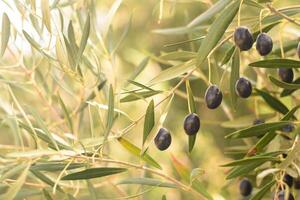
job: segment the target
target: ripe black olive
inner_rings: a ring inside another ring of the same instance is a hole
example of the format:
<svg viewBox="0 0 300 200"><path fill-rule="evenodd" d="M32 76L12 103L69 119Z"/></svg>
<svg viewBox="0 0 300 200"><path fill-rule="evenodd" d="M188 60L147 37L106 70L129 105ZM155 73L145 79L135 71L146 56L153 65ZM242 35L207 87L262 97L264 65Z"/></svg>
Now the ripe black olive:
<svg viewBox="0 0 300 200"><path fill-rule="evenodd" d="M294 130L294 125L292 124L288 124L284 126L283 126L281 130L284 132L288 132L286 133L291 132Z"/></svg>
<svg viewBox="0 0 300 200"><path fill-rule="evenodd" d="M260 55L263 56L264 56L268 54L272 51L273 45L273 43L272 38L265 33L260 33L257 38L256 43L256 48Z"/></svg>
<svg viewBox="0 0 300 200"><path fill-rule="evenodd" d="M286 195L285 191L281 191L277 194L277 198L274 198L274 200L276 199L277 200L285 200L285 193ZM294 196L290 193L289 194L288 200L294 200Z"/></svg>
<svg viewBox="0 0 300 200"><path fill-rule="evenodd" d="M170 132L166 129L164 128L160 128L160 129L157 134L154 140L156 146L159 150L163 151L167 149L170 145L172 140Z"/></svg>
<svg viewBox="0 0 300 200"><path fill-rule="evenodd" d="M292 187L293 183L293 177L287 174L285 174L283 178L283 181L290 187Z"/></svg>
<svg viewBox="0 0 300 200"><path fill-rule="evenodd" d="M240 183L240 193L242 196L246 196L245 197L250 195L252 191L252 186L251 182L247 179L243 179Z"/></svg>
<svg viewBox="0 0 300 200"><path fill-rule="evenodd" d="M238 79L235 85L235 88L237 95L243 98L247 98L251 95L252 91L252 85L250 81L245 78L242 77Z"/></svg>
<svg viewBox="0 0 300 200"><path fill-rule="evenodd" d="M220 89L216 85L212 85L208 87L205 94L205 98L206 104L208 108L213 109L217 108L221 103L222 101L223 95Z"/></svg>
<svg viewBox="0 0 300 200"><path fill-rule="evenodd" d="M185 117L184 124L184 129L186 134L189 135L195 135L198 131L200 127L200 119L198 115L194 113L192 113L190 114Z"/></svg>
<svg viewBox="0 0 300 200"><path fill-rule="evenodd" d="M287 83L291 83L293 81L294 75L293 70L290 68L279 68L278 73L279 76L282 81Z"/></svg>
<svg viewBox="0 0 300 200"><path fill-rule="evenodd" d="M260 118L256 119L253 121L253 125L256 125L265 123L265 120L263 119L258 119Z"/></svg>
<svg viewBox="0 0 300 200"><path fill-rule="evenodd" d="M250 49L251 49L252 46L254 41L253 42L253 37L251 33L247 27L244 27L243 26L236 28L236 29L234 33L234 41L236 45L237 46L238 46L241 51L246 51Z"/></svg>

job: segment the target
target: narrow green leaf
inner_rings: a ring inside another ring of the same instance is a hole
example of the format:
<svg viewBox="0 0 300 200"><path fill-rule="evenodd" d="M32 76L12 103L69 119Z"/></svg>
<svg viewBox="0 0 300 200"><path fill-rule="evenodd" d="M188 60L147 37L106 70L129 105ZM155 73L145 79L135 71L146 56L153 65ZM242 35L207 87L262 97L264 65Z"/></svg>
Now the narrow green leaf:
<svg viewBox="0 0 300 200"><path fill-rule="evenodd" d="M187 80L186 83L186 90L188 97L188 108L190 113L196 113L196 107L193 94L192 89L191 89L189 80Z"/></svg>
<svg viewBox="0 0 300 200"><path fill-rule="evenodd" d="M43 22L50 33L51 33L51 16L50 11L49 0L42 0L41 3L42 16Z"/></svg>
<svg viewBox="0 0 300 200"><path fill-rule="evenodd" d="M268 192L269 194L269 191L271 188L276 182L277 181L273 180L272 181L263 186L259 191L250 198L250 200L261 200Z"/></svg>
<svg viewBox="0 0 300 200"><path fill-rule="evenodd" d="M209 200L213 200L213 198L207 190L206 188L207 188L206 186L199 181L198 180L194 180L192 184L192 188L196 190L196 191L200 193L204 196Z"/></svg>
<svg viewBox="0 0 300 200"><path fill-rule="evenodd" d="M145 89L151 91L156 91L151 88L138 82L130 80L128 80L128 82L141 88L141 89Z"/></svg>
<svg viewBox="0 0 300 200"><path fill-rule="evenodd" d="M256 88L255 89L255 90L258 94L259 95L263 98L268 105L276 111L281 112L279 113L285 114L289 112L288 108L279 100L271 95L269 93L262 90L260 90Z"/></svg>
<svg viewBox="0 0 300 200"><path fill-rule="evenodd" d="M194 59L193 59L189 61L184 63L173 66L163 71L149 82L150 85L159 83L165 81L170 80L176 78L181 75L189 71L194 69L195 67L196 60Z"/></svg>
<svg viewBox="0 0 300 200"><path fill-rule="evenodd" d="M45 133L40 129L35 128L35 131L38 137L39 138L48 144L51 148L55 149L56 148L52 145L50 144L53 144L51 140L47 134ZM20 121L19 122L20 127L24 129L34 137L35 134L34 133L31 128L27 125ZM64 144L56 140L55 142L58 146L61 149L72 150L72 148L71 147Z"/></svg>
<svg viewBox="0 0 300 200"><path fill-rule="evenodd" d="M47 176L39 171L33 170L31 168L30 172L35 175L38 179L52 187L54 187L55 183L53 180L52 180ZM63 191L59 185L57 185L57 190L61 192L63 192Z"/></svg>
<svg viewBox="0 0 300 200"><path fill-rule="evenodd" d="M39 162L37 163L36 163L30 167L30 170L39 171L43 171L54 172L61 171L65 168L68 163L60 162ZM67 170L77 169L78 168L84 167L87 165L84 163L72 163L68 165Z"/></svg>
<svg viewBox="0 0 300 200"><path fill-rule="evenodd" d="M105 18L105 23L102 29L103 30L103 34L104 38L106 37L109 30L109 28L117 11L121 4L123 0L117 0L115 1L114 1L106 17Z"/></svg>
<svg viewBox="0 0 300 200"><path fill-rule="evenodd" d="M77 46L75 37L74 30L73 26L72 21L70 21L68 27L68 37L69 43L75 54L76 54L78 50L78 46Z"/></svg>
<svg viewBox="0 0 300 200"><path fill-rule="evenodd" d="M295 90L300 89L300 84L288 83L281 81L270 75L268 76L271 82L277 86L281 88L292 90Z"/></svg>
<svg viewBox="0 0 300 200"><path fill-rule="evenodd" d="M75 65L76 67L79 63L82 57L82 55L86 47L90 32L90 16L87 16L87 17L84 27L81 39L79 48L77 52L76 57Z"/></svg>
<svg viewBox="0 0 300 200"><path fill-rule="evenodd" d="M230 134L225 137L226 139L233 138L243 138L257 136L262 135L267 132L269 131L276 130L290 123L291 122L285 121L281 121L279 122L272 122L260 124L255 125L244 129L238 130Z"/></svg>
<svg viewBox="0 0 300 200"><path fill-rule="evenodd" d="M255 162L247 165L237 166L239 167L234 167L229 173L226 178L228 181L228 179L232 179L240 176L247 175L248 175L250 171L251 172L255 170L255 168L256 168L264 163L264 161L258 161L260 162Z"/></svg>
<svg viewBox="0 0 300 200"><path fill-rule="evenodd" d="M162 200L167 200L166 195L163 195L162 198Z"/></svg>
<svg viewBox="0 0 300 200"><path fill-rule="evenodd" d="M194 27L189 27L183 26L171 28L157 29L156 29L151 32L163 35L181 35L188 34L194 32L199 32L204 31L209 27L206 25Z"/></svg>
<svg viewBox="0 0 300 200"><path fill-rule="evenodd" d="M227 64L233 55L236 49L236 48L233 44L232 47L227 51L226 52L221 62L221 66L224 66L222 65Z"/></svg>
<svg viewBox="0 0 300 200"><path fill-rule="evenodd" d="M256 162L260 162L275 161L279 160L278 158L270 156L257 156L255 157L245 158L240 160L236 160L232 162L222 165L220 166L225 167L235 166L246 165L251 164Z"/></svg>
<svg viewBox="0 0 300 200"><path fill-rule="evenodd" d="M196 113L196 107L193 94L192 89L191 89L189 80L187 80L186 83L186 90L188 97L188 104L189 112L192 113ZM191 152L195 144L196 138L197 133L193 135L189 135L188 138L189 148L189 152Z"/></svg>
<svg viewBox="0 0 300 200"><path fill-rule="evenodd" d="M69 112L64 103L59 94L57 94L59 102L63 110L64 115L68 123L69 127L71 131L71 133L74 133L73 124L71 119L70 116Z"/></svg>
<svg viewBox="0 0 300 200"><path fill-rule="evenodd" d="M173 188L177 188L177 185L176 185L172 183L164 182L160 180L152 178L127 178L129 179L125 179L119 182L118 184L135 184L151 186L162 187Z"/></svg>
<svg viewBox="0 0 300 200"><path fill-rule="evenodd" d="M57 151L58 149L59 151L59 148L57 144L55 139L54 139L52 135L48 129L47 125L46 125L41 117L32 106L30 109L29 107L30 112L36 121L39 127L40 127L50 140L52 145L54 145Z"/></svg>
<svg viewBox="0 0 300 200"><path fill-rule="evenodd" d="M251 114L250 115L240 116L237 118L227 121L222 122L221 125L222 127L227 128L236 128L236 129L240 128L244 128L252 125L254 120L257 118L255 115ZM266 114L262 114L260 115L260 119L265 119L270 118L275 116L276 115L272 113L268 113Z"/></svg>
<svg viewBox="0 0 300 200"><path fill-rule="evenodd" d="M296 106L293 108L280 119L280 121L286 121L292 118L292 116L293 118L295 113L300 107L300 105Z"/></svg>
<svg viewBox="0 0 300 200"><path fill-rule="evenodd" d="M128 34L129 31L131 27L132 21L132 15L131 13L130 18L127 24L124 29L124 30L120 38L114 47L114 50L113 48L112 53L116 52L119 48L124 40Z"/></svg>
<svg viewBox="0 0 300 200"><path fill-rule="evenodd" d="M12 183L6 193L0 196L0 199L11 200L13 200L16 196L17 194L20 190L25 182L28 172L29 168L31 164L30 162L29 162L26 167L21 174L13 184Z"/></svg>
<svg viewBox="0 0 300 200"><path fill-rule="evenodd" d="M271 131L267 133L256 143L256 144L254 148L256 152L258 152L262 151L264 147L268 145L276 136L276 135L275 131Z"/></svg>
<svg viewBox="0 0 300 200"><path fill-rule="evenodd" d="M106 129L104 137L104 143L106 142L109 135L111 129L113 125L114 119L114 94L112 85L110 85L109 90L108 106L107 117Z"/></svg>
<svg viewBox="0 0 300 200"><path fill-rule="evenodd" d="M10 166L10 167L7 171L3 172L5 171L1 171L1 173L0 182L2 183L5 179L14 177L15 176L21 171L23 171L26 167L27 165L25 163L21 163L19 164L14 166Z"/></svg>
<svg viewBox="0 0 300 200"><path fill-rule="evenodd" d="M232 106L234 110L236 109L237 99L237 95L235 90L235 86L236 82L239 78L240 59L240 52L237 48L233 56L232 61L231 67L230 80L230 94Z"/></svg>
<svg viewBox="0 0 300 200"><path fill-rule="evenodd" d="M7 46L9 40L10 34L10 21L6 13L3 13L2 20L2 25L1 42L1 51L0 55L1 57L3 56Z"/></svg>
<svg viewBox="0 0 300 200"><path fill-rule="evenodd" d="M206 11L202 13L190 22L187 26L188 27L193 27L199 25L204 22L208 20L211 20L212 18L213 17L225 8L232 0L219 0L218 2L213 5L208 9Z"/></svg>
<svg viewBox="0 0 300 200"><path fill-rule="evenodd" d="M75 69L75 61L76 55L75 50L77 49L72 48L69 42L65 36L66 35L63 35L65 46L67 51L68 59L70 65L72 69Z"/></svg>
<svg viewBox="0 0 300 200"><path fill-rule="evenodd" d="M150 165L159 169L162 169L160 165L151 157L146 153L143 153L142 157L141 154L141 149L131 143L127 140L123 138L118 138L118 140L122 146L132 154L135 156L140 158Z"/></svg>
<svg viewBox="0 0 300 200"><path fill-rule="evenodd" d="M297 48L299 41L298 39L294 39L296 40L285 41L283 44L283 49L285 53L295 49ZM272 52L273 55L281 56L281 49L280 45L276 45L278 46L274 46Z"/></svg>
<svg viewBox="0 0 300 200"><path fill-rule="evenodd" d="M264 6L261 5L254 0L245 0L244 3L250 6L256 7L262 9L264 9Z"/></svg>
<svg viewBox="0 0 300 200"><path fill-rule="evenodd" d="M76 180L89 179L102 177L111 175L124 172L128 170L125 168L104 167L98 167L100 168L93 168L85 169L85 170L69 174L61 178L63 179L60 180Z"/></svg>
<svg viewBox="0 0 300 200"><path fill-rule="evenodd" d="M198 51L197 63L195 64L199 67L207 58L207 57L211 51L217 44L224 35L225 32L237 13L239 6L239 1L234 1L234 2L230 4L227 8L225 8L213 23L210 27L206 36L203 40Z"/></svg>
<svg viewBox="0 0 300 200"><path fill-rule="evenodd" d="M254 62L249 64L249 66L255 67L266 68L300 68L300 61L296 60L280 58L281 59L276 58L278 59L271 59L265 60Z"/></svg>
<svg viewBox="0 0 300 200"><path fill-rule="evenodd" d="M290 95L297 90L294 89L294 90L285 89L281 92L280 97L284 97ZM300 77L298 78L294 81L293 80L292 84L300 84Z"/></svg>
<svg viewBox="0 0 300 200"><path fill-rule="evenodd" d="M46 200L53 200L53 199L50 194L46 189L41 190L43 191L43 194Z"/></svg>
<svg viewBox="0 0 300 200"><path fill-rule="evenodd" d="M31 46L35 48L36 50L41 51L41 47L40 46L27 32L23 30L23 33L28 42L32 45Z"/></svg>
<svg viewBox="0 0 300 200"><path fill-rule="evenodd" d="M135 80L136 77L144 70L147 65L149 61L149 57L145 57L139 64L134 71L130 76L128 79L131 80Z"/></svg>
<svg viewBox="0 0 300 200"><path fill-rule="evenodd" d="M176 52L171 52L163 55L159 57L160 59L167 60L181 60L185 61L196 58L197 54L195 52L187 51L174 51Z"/></svg>
<svg viewBox="0 0 300 200"><path fill-rule="evenodd" d="M183 180L187 182L190 182L190 173L187 167L184 165L177 159L173 156L171 156L173 166L176 171ZM207 199L212 200L213 200L212 196L210 194L206 189L206 188L200 181L196 180L195 179L192 183L192 188L194 189L201 194L207 198Z"/></svg>
<svg viewBox="0 0 300 200"><path fill-rule="evenodd" d="M298 14L300 12L300 8L298 7L288 7L286 8L278 9L279 12L287 16L292 16ZM282 16L277 14L277 13L273 14L267 16L263 18L262 23L262 24L266 24L276 22L282 20L283 18ZM265 0L261 0L263 1ZM271 0L267 0L269 1Z"/></svg>
<svg viewBox="0 0 300 200"><path fill-rule="evenodd" d="M170 47L184 44L192 42L201 40L205 38L205 36L202 36L194 38L186 40L185 40L178 42L167 44L163 46L165 47ZM188 56L190 59L195 58L196 58L197 54L198 53L186 51L178 51L173 53L182 52L189 52L189 54L185 54L184 56L184 53L180 54L179 53L179 60L184 60L188 60ZM171 52L167 54L171 54L173 58L174 60L178 60L178 59L174 58L176 57L172 55L173 52Z"/></svg>
<svg viewBox="0 0 300 200"><path fill-rule="evenodd" d="M155 122L155 117L154 106L154 102L155 101L151 100L148 106L146 111L144 123L143 136L143 146L149 134L154 126Z"/></svg>
<svg viewBox="0 0 300 200"><path fill-rule="evenodd" d="M141 92L132 92L131 94L124 97L120 100L121 103L134 101L147 98L158 94L162 92L163 91L143 91Z"/></svg>
<svg viewBox="0 0 300 200"><path fill-rule="evenodd" d="M95 92L93 90L88 97L81 103L77 111L77 113L83 111L86 107L89 104L86 102L93 100L96 96ZM100 82L97 87L97 91L101 91L104 87L107 81L108 80L104 80Z"/></svg>

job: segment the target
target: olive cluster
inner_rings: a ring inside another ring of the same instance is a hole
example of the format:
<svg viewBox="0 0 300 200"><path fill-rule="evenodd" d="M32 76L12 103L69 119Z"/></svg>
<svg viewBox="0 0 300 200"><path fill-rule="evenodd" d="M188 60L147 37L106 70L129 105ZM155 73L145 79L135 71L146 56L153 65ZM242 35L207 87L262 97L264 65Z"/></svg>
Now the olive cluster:
<svg viewBox="0 0 300 200"><path fill-rule="evenodd" d="M246 51L252 48L254 41L253 35L247 27L237 27L233 36L236 46L242 51ZM256 42L256 49L258 53L262 56L266 56L271 52L273 47L273 43L272 39L268 34L264 33L260 33L257 37ZM242 77L238 79L236 83L235 88L237 95L243 98L247 98L251 95L252 89L251 83L246 79ZM283 82L290 83L293 81L294 77L293 70L290 68L278 68L278 75ZM240 194L245 197L250 195L253 189L251 182L245 178L240 183ZM294 185L294 189L300 189L300 179L295 180L289 175L285 173L283 180L290 189ZM285 200L283 199L294 200L294 197L292 193L286 194L286 191L280 191L275 195L274 199ZM291 123L282 128L282 132L289 132L293 131L294 127ZM253 125L261 124L265 122L262 118L254 120ZM300 59L300 42L297 49L298 56ZM288 195L288 197L285 196Z"/></svg>
<svg viewBox="0 0 300 200"><path fill-rule="evenodd" d="M240 194L245 197L249 196L252 193L253 187L251 183L248 179L244 178L245 179L241 180L239 187L240 191ZM283 178L283 182L290 188L294 185L294 188L298 190L300 189L300 179L298 179L294 180L290 175L286 174L285 174ZM279 191L276 196L276 199L274 196L274 199L283 200L287 197L284 196L286 195L285 191ZM288 200L294 200L294 197L292 193L289 193Z"/></svg>
<svg viewBox="0 0 300 200"><path fill-rule="evenodd" d="M196 135L200 128L200 120L199 116L195 113L190 113L192 114L187 115L184 120L184 127L183 125L184 130L187 135ZM170 132L165 128L160 128L154 140L156 146L159 150L163 151L167 149L170 145L172 140Z"/></svg>

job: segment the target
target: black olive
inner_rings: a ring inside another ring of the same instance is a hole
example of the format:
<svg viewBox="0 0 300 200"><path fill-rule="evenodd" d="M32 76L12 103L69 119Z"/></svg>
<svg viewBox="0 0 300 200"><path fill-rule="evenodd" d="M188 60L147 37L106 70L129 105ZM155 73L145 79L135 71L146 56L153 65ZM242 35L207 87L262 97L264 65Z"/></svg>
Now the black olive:
<svg viewBox="0 0 300 200"><path fill-rule="evenodd" d="M235 88L237 95L243 98L247 98L251 95L252 91L252 85L250 81L245 78L242 77L240 78L236 81Z"/></svg>
<svg viewBox="0 0 300 200"><path fill-rule="evenodd" d="M247 27L237 27L234 33L234 41L236 45L237 46L238 46L241 51L246 51L250 49L251 49L252 46L254 41L253 42L253 37L251 33Z"/></svg>
<svg viewBox="0 0 300 200"><path fill-rule="evenodd" d="M258 119L260 118L256 119L253 121L253 125L256 125L265 123L265 120L263 119Z"/></svg>
<svg viewBox="0 0 300 200"><path fill-rule="evenodd" d="M274 198L274 200L276 199L277 200L285 200L285 193L286 195L285 191L281 191L277 194L277 198ZM288 200L294 200L294 196L290 193L289 194Z"/></svg>
<svg viewBox="0 0 300 200"><path fill-rule="evenodd" d="M205 94L205 98L206 104L208 108L213 109L217 108L221 103L222 101L223 95L220 89L216 85L212 85L208 87Z"/></svg>
<svg viewBox="0 0 300 200"><path fill-rule="evenodd" d="M240 183L240 193L242 196L246 196L245 197L250 195L252 191L253 187L252 189L252 185L251 182L247 179L243 179Z"/></svg>
<svg viewBox="0 0 300 200"><path fill-rule="evenodd" d="M287 174L285 174L283 178L283 181L290 187L292 187L293 183L293 177Z"/></svg>
<svg viewBox="0 0 300 200"><path fill-rule="evenodd" d="M160 129L157 134L154 140L156 146L159 150L163 151L167 149L170 145L172 140L170 132L166 129L164 128L160 128Z"/></svg>
<svg viewBox="0 0 300 200"><path fill-rule="evenodd" d="M294 75L293 70L290 68L279 68L278 73L279 76L282 81L287 83L291 83L293 81Z"/></svg>
<svg viewBox="0 0 300 200"><path fill-rule="evenodd" d="M190 114L185 117L184 124L184 129L186 134L189 135L194 135L199 131L200 125L200 119L198 115L194 113L192 113Z"/></svg>
<svg viewBox="0 0 300 200"><path fill-rule="evenodd" d="M291 132L294 130L294 125L292 124L288 124L284 126L283 126L281 130L284 132L288 132L286 133Z"/></svg>
<svg viewBox="0 0 300 200"><path fill-rule="evenodd" d="M272 51L273 45L273 43L272 38L265 33L260 33L257 38L256 43L256 48L260 55L263 56L264 56L268 54Z"/></svg>

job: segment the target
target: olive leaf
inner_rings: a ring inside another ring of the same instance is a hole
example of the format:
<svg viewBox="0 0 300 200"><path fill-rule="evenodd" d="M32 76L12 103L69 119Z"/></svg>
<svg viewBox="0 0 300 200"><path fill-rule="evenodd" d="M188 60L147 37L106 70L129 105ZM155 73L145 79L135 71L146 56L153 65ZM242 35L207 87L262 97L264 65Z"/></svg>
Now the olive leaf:
<svg viewBox="0 0 300 200"><path fill-rule="evenodd" d="M193 94L192 89L191 89L189 80L187 80L186 83L186 88L188 99L188 104L189 112L192 113L197 113L196 111L196 107ZM189 148L189 152L191 152L192 151L195 144L197 134L193 134L195 135L189 135L188 138Z"/></svg>
<svg viewBox="0 0 300 200"><path fill-rule="evenodd" d="M249 64L249 66L255 67L266 68L300 68L300 61L296 60L280 58L281 59L271 59L265 60L254 62Z"/></svg>
<svg viewBox="0 0 300 200"><path fill-rule="evenodd" d="M10 34L10 21L6 13L3 13L2 20L2 25L1 42L1 51L0 56L4 56L3 55L5 51L9 40Z"/></svg>
<svg viewBox="0 0 300 200"><path fill-rule="evenodd" d="M289 110L288 109L281 101L271 95L267 92L263 90L258 90L260 89L255 88L255 90L265 101L271 108L283 114L289 113L288 112Z"/></svg>
<svg viewBox="0 0 300 200"><path fill-rule="evenodd" d="M237 99L237 95L235 90L235 86L236 82L239 78L240 59L240 51L237 49L236 49L232 58L231 70L230 77L230 94L232 106L235 110L236 109Z"/></svg>
<svg viewBox="0 0 300 200"><path fill-rule="evenodd" d="M61 178L61 180L77 180L88 179L97 178L101 177L108 176L120 173L127 171L127 169L126 168L108 167L100 167L98 168L91 168L80 171L79 172L71 173Z"/></svg>
<svg viewBox="0 0 300 200"><path fill-rule="evenodd" d="M281 88L292 90L295 90L300 89L300 84L291 83L287 83L279 80L270 75L268 76L271 82L277 86Z"/></svg>
<svg viewBox="0 0 300 200"><path fill-rule="evenodd" d="M127 140L121 137L117 139L118 140L122 146L132 154L135 156L140 158L150 165L159 169L162 169L160 165L150 156L145 152L141 155L141 149L131 143Z"/></svg>
<svg viewBox="0 0 300 200"><path fill-rule="evenodd" d="M217 44L223 36L226 30L232 21L236 14L238 10L239 6L239 1L233 1L229 6L224 9L210 27L206 36L203 40L198 50L197 62L196 64L198 67L204 62L211 51Z"/></svg>
<svg viewBox="0 0 300 200"><path fill-rule="evenodd" d="M143 140L143 144L144 144L149 134L154 126L155 122L155 117L154 106L154 102L155 101L151 100L148 106L146 111L144 123Z"/></svg>

